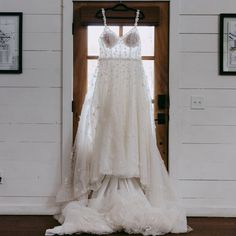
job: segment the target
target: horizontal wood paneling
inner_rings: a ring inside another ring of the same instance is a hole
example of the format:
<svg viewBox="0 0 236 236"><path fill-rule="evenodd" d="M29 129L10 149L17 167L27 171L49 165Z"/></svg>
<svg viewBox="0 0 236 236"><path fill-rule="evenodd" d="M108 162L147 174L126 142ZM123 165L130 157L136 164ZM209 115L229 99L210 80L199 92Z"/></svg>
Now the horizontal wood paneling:
<svg viewBox="0 0 236 236"><path fill-rule="evenodd" d="M181 109L182 119L183 124L188 125L186 124L199 125L203 125L222 126L224 125L229 126L236 126L236 109L234 108L207 108L203 110L191 110L188 108L183 108L185 109Z"/></svg>
<svg viewBox="0 0 236 236"><path fill-rule="evenodd" d="M181 57L180 80L180 88L210 88L212 89L217 88L222 89L227 88L231 89L236 88L236 80L234 76L219 76L218 69L218 53L181 53Z"/></svg>
<svg viewBox="0 0 236 236"><path fill-rule="evenodd" d="M24 23L23 32L26 33L59 33L62 31L61 26L61 15L24 15Z"/></svg>
<svg viewBox="0 0 236 236"><path fill-rule="evenodd" d="M31 105L48 105L58 107L60 102L60 101L57 100L60 98L60 88L0 88L0 105L14 105L18 106Z"/></svg>
<svg viewBox="0 0 236 236"><path fill-rule="evenodd" d="M182 201L185 207L186 207L187 215L196 216L218 217L235 217L236 213L235 203L235 199L233 198L226 198L228 199L214 197L216 198L207 198L203 197L201 198L189 197L191 198L186 198L182 199Z"/></svg>
<svg viewBox="0 0 236 236"><path fill-rule="evenodd" d="M188 198L209 199L209 204L211 200L214 201L214 199L221 199L222 201L221 200L222 205L228 205L227 202L236 198L236 181L207 181L189 180L187 181L178 181L178 185L182 193L182 197Z"/></svg>
<svg viewBox="0 0 236 236"><path fill-rule="evenodd" d="M5 184L1 185L0 192L0 196L54 196L58 187L60 183L60 159L52 161L43 158L37 155L38 160L25 160L21 156L21 159L17 161L18 160L9 161L11 160L4 160L4 165L1 167L6 175ZM31 154L34 155L34 153Z"/></svg>
<svg viewBox="0 0 236 236"><path fill-rule="evenodd" d="M14 11L18 12L21 11L25 13L23 14L61 14L61 1L59 0L40 0L42 1L34 0L29 0L31 1L25 0L19 0L21 1L13 0L0 0L0 5L2 10L6 11L10 11L10 12Z"/></svg>
<svg viewBox="0 0 236 236"><path fill-rule="evenodd" d="M19 196L21 197L14 196L10 197L9 196L5 197L0 197L0 214L3 215L41 215L41 214L45 215L47 214L52 215L60 212L59 210L59 206L55 206L55 197L53 196L45 197L41 196L25 197Z"/></svg>
<svg viewBox="0 0 236 236"><path fill-rule="evenodd" d="M179 15L180 25L179 29L180 45L179 49L181 65L179 70L180 74L179 87L179 110L182 117L179 117L180 131L180 143L178 157L178 170L179 188L183 197L183 202L189 211L191 215L197 215L216 216L218 215L231 216L233 211L229 210L235 208L236 186L236 175L234 169L236 162L236 144L236 81L235 76L219 76L219 68L219 13L230 13L236 10L235 0L228 0L224 1L218 0L210 1L212 0L180 0L180 10ZM205 109L201 110L191 110L191 96L203 96L205 100Z"/></svg>
<svg viewBox="0 0 236 236"><path fill-rule="evenodd" d="M198 179L205 180L203 179L218 180L236 180L236 174L235 170L236 160L235 158L236 154L236 150L234 145L228 144L187 144L185 145L181 145L180 154L178 157L178 163L180 170L178 176L179 179ZM184 166L184 171L182 170Z"/></svg>
<svg viewBox="0 0 236 236"><path fill-rule="evenodd" d="M38 205L47 204L49 205L54 204L55 198L53 197L36 197L38 196L30 197L25 196L23 197L8 197L0 196L0 206L2 206L2 204L15 204L19 205L23 203L24 203L28 205L33 205L37 204Z"/></svg>
<svg viewBox="0 0 236 236"><path fill-rule="evenodd" d="M24 69L23 73L18 75L10 74L5 74L0 76L0 86L33 87L31 86L42 87L61 87L61 52L53 51L24 51L23 54L23 69Z"/></svg>
<svg viewBox="0 0 236 236"><path fill-rule="evenodd" d="M44 50L55 51L53 50L61 51L61 42L60 33L24 33L23 36L24 39L23 44L23 50L26 51L31 50L33 51Z"/></svg>
<svg viewBox="0 0 236 236"><path fill-rule="evenodd" d="M60 69L61 67L61 52L53 52L35 51L37 52L32 51L28 51L23 53L23 69L46 69L44 68L53 69Z"/></svg>
<svg viewBox="0 0 236 236"><path fill-rule="evenodd" d="M218 27L219 16L213 15L200 15L202 16L196 15L182 15L181 14L180 19L179 33L202 34L203 33L210 34L214 33L215 34L219 32L219 25Z"/></svg>
<svg viewBox="0 0 236 236"><path fill-rule="evenodd" d="M59 142L60 140L60 124L16 124L12 123L14 124L0 124L0 142L30 142L28 143L35 142L43 142L41 143L48 142Z"/></svg>
<svg viewBox="0 0 236 236"><path fill-rule="evenodd" d="M30 123L32 124L37 123L60 123L60 112L61 114L60 106L54 107L47 105L49 106L38 106L31 105L27 106L20 106L22 107L14 106L0 106L0 124L3 123Z"/></svg>
<svg viewBox="0 0 236 236"><path fill-rule="evenodd" d="M61 78L62 34L62 15L61 0L43 0L39 1L35 0L23 0L19 1L15 0L0 0L1 11L19 12L23 12L23 74L0 74L0 171L3 175L3 183L0 187L0 196L5 196L0 198L0 213L14 213L19 214L26 213L55 212L56 209L52 200L55 195L61 180L61 91L62 83Z"/></svg>
<svg viewBox="0 0 236 236"><path fill-rule="evenodd" d="M223 143L232 144L235 146L236 142L236 126L226 125L218 126L220 125L196 125L182 124L182 130L181 141L184 143L198 143L202 144L209 143L214 143L219 144Z"/></svg>
<svg viewBox="0 0 236 236"><path fill-rule="evenodd" d="M181 34L181 46L180 48L181 52L217 52L219 51L218 47L218 34Z"/></svg>
<svg viewBox="0 0 236 236"><path fill-rule="evenodd" d="M30 69L24 69L24 72L21 74L5 74L0 76L0 87L20 87L24 88L37 87L61 87L61 69L59 68L38 68L32 69L34 68Z"/></svg>
<svg viewBox="0 0 236 236"><path fill-rule="evenodd" d="M236 11L236 7L235 0L223 0L225 1L219 0L207 0L209 1L203 0L181 0L181 10L180 8L181 14L211 14L228 13L232 13Z"/></svg>
<svg viewBox="0 0 236 236"><path fill-rule="evenodd" d="M61 106L60 101L61 93L60 88L49 88L51 89L43 88L0 88L0 123L60 123L61 119Z"/></svg>
<svg viewBox="0 0 236 236"><path fill-rule="evenodd" d="M60 183L60 158L58 158L60 155L60 142L54 143L12 143L0 143L0 154L1 152L0 162L3 163L0 168L3 175L3 184L0 189L0 196L54 196L55 192L58 187Z"/></svg>
<svg viewBox="0 0 236 236"><path fill-rule="evenodd" d="M1 142L0 145L0 151L1 153L0 160L7 160L11 162L14 161L20 161L20 159L24 160L25 161L33 161L37 162L48 160L50 163L55 162L60 154L60 142L48 142L50 143L42 142L43 143L37 142L39 143L15 142L10 143L8 142ZM6 178L8 176L4 174Z"/></svg>
<svg viewBox="0 0 236 236"><path fill-rule="evenodd" d="M225 110L223 109L228 108L236 108L236 102L235 104L236 98L236 91L233 89L185 89L181 89L180 92L180 107L186 107L190 108L190 104L191 98L192 95L201 96L205 97L205 105L206 109L211 108L223 108L222 111L223 112L227 113L227 109Z"/></svg>

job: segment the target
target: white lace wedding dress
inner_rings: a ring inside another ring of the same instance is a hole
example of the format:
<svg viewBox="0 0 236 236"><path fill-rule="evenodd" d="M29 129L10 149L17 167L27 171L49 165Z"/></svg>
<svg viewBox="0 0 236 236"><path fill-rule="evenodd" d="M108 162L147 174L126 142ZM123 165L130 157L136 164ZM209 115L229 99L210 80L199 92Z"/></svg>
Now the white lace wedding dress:
<svg viewBox="0 0 236 236"><path fill-rule="evenodd" d="M93 83L87 93L80 118L78 130L66 172L67 176L57 195L57 201L62 203L61 213L54 216L62 225L46 230L46 235L82 233L106 234L122 230L131 233L140 233L144 235L160 235L170 232L175 233L188 232L192 230L187 224L185 212L180 203L180 199L177 195L156 145L155 126L153 119L150 94L141 59L140 39L137 28L139 10L137 10L136 18L134 27L123 36L119 38L106 24L105 12L102 8L105 27L99 39L100 47L100 53L98 64Z"/></svg>

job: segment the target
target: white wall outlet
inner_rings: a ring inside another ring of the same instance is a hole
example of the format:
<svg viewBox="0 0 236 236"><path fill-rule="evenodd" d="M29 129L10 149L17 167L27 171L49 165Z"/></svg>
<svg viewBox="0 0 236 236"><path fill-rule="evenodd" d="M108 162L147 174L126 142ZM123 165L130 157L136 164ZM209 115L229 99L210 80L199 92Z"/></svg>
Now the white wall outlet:
<svg viewBox="0 0 236 236"><path fill-rule="evenodd" d="M204 109L205 109L205 97L203 96L191 96L191 109L198 109L196 110L201 109L199 110Z"/></svg>

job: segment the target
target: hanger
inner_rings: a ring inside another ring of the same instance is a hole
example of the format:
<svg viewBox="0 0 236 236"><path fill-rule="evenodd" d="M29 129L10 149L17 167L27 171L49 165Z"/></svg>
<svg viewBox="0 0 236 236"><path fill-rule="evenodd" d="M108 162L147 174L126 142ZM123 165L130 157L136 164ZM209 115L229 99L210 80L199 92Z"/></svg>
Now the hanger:
<svg viewBox="0 0 236 236"><path fill-rule="evenodd" d="M123 12L131 11L135 13L136 15L137 9L129 7L124 4L120 2L121 3L119 3L114 6L109 8L105 8L105 11ZM106 16L106 18L111 19L132 19L135 17L123 16ZM100 9L96 12L95 16L96 18L101 19L103 18L102 14L102 10ZM143 20L145 16L143 12L141 10L139 13L139 19Z"/></svg>

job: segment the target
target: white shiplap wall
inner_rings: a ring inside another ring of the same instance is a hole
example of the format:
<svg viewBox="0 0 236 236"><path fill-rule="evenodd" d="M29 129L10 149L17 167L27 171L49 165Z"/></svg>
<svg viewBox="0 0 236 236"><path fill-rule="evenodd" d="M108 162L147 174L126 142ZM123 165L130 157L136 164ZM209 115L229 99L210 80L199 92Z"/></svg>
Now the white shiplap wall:
<svg viewBox="0 0 236 236"><path fill-rule="evenodd" d="M67 17L63 19L64 31L62 35L62 13L60 0L6 0L0 0L1 11L20 11L24 12L23 57L23 74L17 75L0 75L0 170L3 174L5 183L0 186L0 214L38 214L53 213L57 210L54 205L54 196L60 182L61 174L61 147L65 158L69 152L71 132L70 128L71 120L70 108L71 96L71 67L72 63L71 26L71 3L64 6L64 11L68 12ZM189 215L222 215L229 216L236 215L236 175L234 169L236 162L236 77L218 76L218 13L223 12L236 12L235 0L172 0L171 5L171 38L170 78L171 94L171 130L170 163L173 176L179 179L178 183ZM191 95L205 96L206 106L205 110L198 111L190 109L190 99ZM63 140L61 140L61 127L63 131ZM63 65L63 72L61 61L66 61ZM62 55L61 47L65 50ZM64 126L60 127L63 119ZM62 73L64 78L61 82Z"/></svg>
<svg viewBox="0 0 236 236"><path fill-rule="evenodd" d="M60 182L61 174L61 92L62 83L61 80L62 28L62 12L60 0L29 0L0 0L0 7L1 11L19 11L23 12L23 73L18 75L0 74L0 171L3 175L3 183L0 187L0 214L31 214L50 213L55 212L54 196Z"/></svg>
<svg viewBox="0 0 236 236"><path fill-rule="evenodd" d="M218 37L219 13L230 13L236 11L236 4L234 0L227 0L223 1L219 0L180 0L179 15L179 34L180 40L179 51L181 59L179 73L179 105L181 126L178 161L178 174L179 184L189 215L224 216L236 216L236 173L235 169L236 163L236 76L218 76ZM191 110L190 105L191 95L205 96L205 110Z"/></svg>

